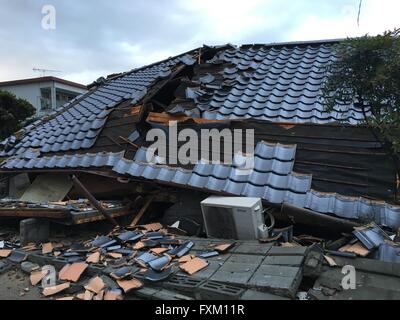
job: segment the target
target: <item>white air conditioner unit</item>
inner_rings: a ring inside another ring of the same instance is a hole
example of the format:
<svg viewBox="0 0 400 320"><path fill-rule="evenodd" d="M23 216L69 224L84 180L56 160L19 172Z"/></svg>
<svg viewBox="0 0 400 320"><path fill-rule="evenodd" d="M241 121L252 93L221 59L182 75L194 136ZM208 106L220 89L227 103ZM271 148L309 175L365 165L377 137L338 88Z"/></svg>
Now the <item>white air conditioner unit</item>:
<svg viewBox="0 0 400 320"><path fill-rule="evenodd" d="M211 238L242 240L255 240L259 238L259 228L263 229L264 225L263 209L261 199L257 198L239 197L219 197L213 196L201 202L202 210L207 236Z"/></svg>

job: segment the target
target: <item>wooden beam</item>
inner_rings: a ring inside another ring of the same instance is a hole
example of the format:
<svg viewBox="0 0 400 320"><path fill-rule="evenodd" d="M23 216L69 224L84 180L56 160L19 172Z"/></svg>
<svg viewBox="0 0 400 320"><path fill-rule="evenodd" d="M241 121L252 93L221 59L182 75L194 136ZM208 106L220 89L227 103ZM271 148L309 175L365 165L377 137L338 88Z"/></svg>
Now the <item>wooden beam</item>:
<svg viewBox="0 0 400 320"><path fill-rule="evenodd" d="M38 208L36 209L33 208L29 209L24 209L18 208L12 209L2 208L0 211L0 217L6 217L29 218L38 218L61 219L65 219L70 217L69 210L45 209Z"/></svg>
<svg viewBox="0 0 400 320"><path fill-rule="evenodd" d="M110 216L103 206L97 200L84 186L75 175L71 178L76 188L82 192L83 194L94 207L108 220L113 224L116 226L120 226L114 218Z"/></svg>
<svg viewBox="0 0 400 320"><path fill-rule="evenodd" d="M146 212L148 208L153 201L155 197L156 196L152 195L148 197L147 198L145 203L139 212L135 217L129 227L134 228L132 227L136 227Z"/></svg>

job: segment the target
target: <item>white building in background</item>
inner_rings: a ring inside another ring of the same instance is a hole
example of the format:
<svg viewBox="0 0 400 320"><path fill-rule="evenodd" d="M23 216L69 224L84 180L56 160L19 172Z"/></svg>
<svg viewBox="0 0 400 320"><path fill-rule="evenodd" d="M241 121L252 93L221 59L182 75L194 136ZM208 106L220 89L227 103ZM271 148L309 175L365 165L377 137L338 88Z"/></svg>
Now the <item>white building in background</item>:
<svg viewBox="0 0 400 320"><path fill-rule="evenodd" d="M42 116L61 106L81 94L87 92L87 87L81 84L50 76L45 77L17 80L12 81L0 82L0 90L11 92L19 98L23 98L32 104L36 109L37 116Z"/></svg>

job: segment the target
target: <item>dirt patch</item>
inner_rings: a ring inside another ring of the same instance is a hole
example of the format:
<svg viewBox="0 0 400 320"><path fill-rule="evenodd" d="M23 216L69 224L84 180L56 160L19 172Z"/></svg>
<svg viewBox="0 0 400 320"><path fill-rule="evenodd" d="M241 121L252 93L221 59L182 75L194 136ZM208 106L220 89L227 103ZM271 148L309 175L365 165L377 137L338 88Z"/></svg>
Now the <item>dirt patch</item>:
<svg viewBox="0 0 400 320"><path fill-rule="evenodd" d="M29 276L25 274L21 271L16 268L18 267L14 267L9 271L0 275L0 300L39 300L44 299L41 294L39 289L31 286L29 282Z"/></svg>

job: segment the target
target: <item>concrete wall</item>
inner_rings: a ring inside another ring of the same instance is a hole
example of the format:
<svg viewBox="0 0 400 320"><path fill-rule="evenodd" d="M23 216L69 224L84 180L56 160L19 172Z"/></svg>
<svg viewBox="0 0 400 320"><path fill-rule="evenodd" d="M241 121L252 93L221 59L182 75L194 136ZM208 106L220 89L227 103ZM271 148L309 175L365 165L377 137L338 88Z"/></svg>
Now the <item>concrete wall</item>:
<svg viewBox="0 0 400 320"><path fill-rule="evenodd" d="M45 81L47 82L42 82L27 84L8 86L1 86L0 90L8 91L16 95L17 97L25 99L33 105L37 111L37 115L41 115L41 99L40 101L41 93L41 88L49 88L53 91L59 89L78 95L82 93L86 92L86 90L78 88L68 85L51 81ZM56 98L55 95L52 99L52 108L56 108ZM49 113L52 110L48 110Z"/></svg>

